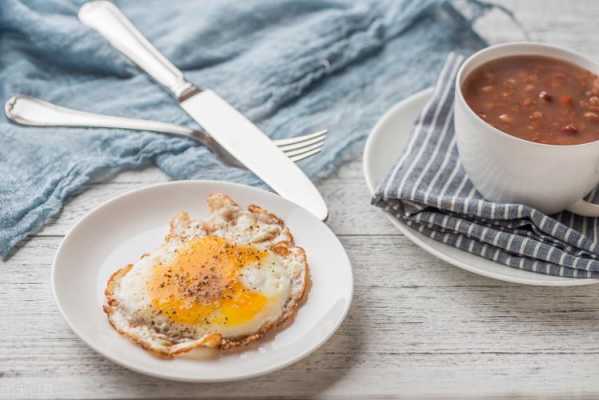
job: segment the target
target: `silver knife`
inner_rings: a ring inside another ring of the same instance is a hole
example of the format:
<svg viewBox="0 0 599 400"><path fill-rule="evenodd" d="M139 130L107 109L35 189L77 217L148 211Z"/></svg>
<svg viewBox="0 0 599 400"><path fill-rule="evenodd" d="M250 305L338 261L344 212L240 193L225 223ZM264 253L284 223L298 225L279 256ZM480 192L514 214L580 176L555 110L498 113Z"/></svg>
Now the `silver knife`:
<svg viewBox="0 0 599 400"><path fill-rule="evenodd" d="M109 1L100 0L84 3L79 12L79 19L86 25L94 29L134 63L173 93L182 108L197 122L221 145L281 196L305 208L321 220L325 220L328 214L327 206L318 190L303 172L255 125L213 91L199 88L186 80L181 72L168 60L143 36L117 7Z"/></svg>

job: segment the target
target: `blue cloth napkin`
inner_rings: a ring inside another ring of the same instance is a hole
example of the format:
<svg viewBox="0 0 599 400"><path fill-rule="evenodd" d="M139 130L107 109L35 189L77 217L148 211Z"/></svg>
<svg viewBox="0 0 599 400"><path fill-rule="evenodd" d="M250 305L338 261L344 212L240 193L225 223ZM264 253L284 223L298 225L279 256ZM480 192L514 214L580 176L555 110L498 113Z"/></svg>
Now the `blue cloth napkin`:
<svg viewBox="0 0 599 400"><path fill-rule="evenodd" d="M599 218L586 218L565 212L550 217L535 209L521 204L488 202L478 193L468 178L460 162L455 139L453 120L453 108L455 77L464 57L456 54L451 54L438 78L433 95L415 122L406 150L378 188L372 202L420 233L433 239L463 250L512 267L545 274L577 278L599 278ZM589 195L589 201L597 202L599 198L599 189Z"/></svg>
<svg viewBox="0 0 599 400"><path fill-rule="evenodd" d="M115 2L142 32L196 84L213 89L275 138L329 128L329 137L323 154L300 165L314 180L329 175L343 160L360 151L361 140L380 116L393 103L431 84L448 52L456 48L472 50L482 47L485 42L471 30L471 22L444 0L315 0L177 1L148 0ZM207 178L259 184L253 174L222 166L208 151L190 140L146 133L101 129L30 128L13 125L0 116L0 256L7 257L19 241L39 229L60 211L65 202L92 181L108 177L121 171L154 164L174 179ZM0 98L3 103L12 95L25 93L66 106L93 112L152 119L192 126L193 122L161 88L109 46L100 36L79 22L76 16L82 0L1 0L0 5ZM479 11L486 6L478 1L472 3Z"/></svg>

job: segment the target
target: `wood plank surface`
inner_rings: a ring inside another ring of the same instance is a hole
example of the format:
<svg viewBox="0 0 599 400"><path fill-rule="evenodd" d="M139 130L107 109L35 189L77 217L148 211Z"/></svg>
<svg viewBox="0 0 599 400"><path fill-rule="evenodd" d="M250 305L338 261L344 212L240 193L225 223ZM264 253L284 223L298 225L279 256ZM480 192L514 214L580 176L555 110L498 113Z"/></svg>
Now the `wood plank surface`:
<svg viewBox="0 0 599 400"><path fill-rule="evenodd" d="M371 207L359 159L354 160L319 185L332 211L328 224L338 234L354 265L355 295L351 312L336 335L318 351L291 367L257 379L226 384L184 384L151 378L121 368L91 350L71 332L56 308L49 283L51 262L64 234L89 210L117 195L168 179L154 169L124 173L105 183L97 182L71 202L56 220L28 241L0 270L0 399L264 398L455 398L598 398L599 393L599 306L599 287L542 288L508 284L464 272L424 252L393 228L380 211ZM534 39L563 45L593 55L599 55L599 40L595 36L599 12L599 2L592 0L509 0L501 3L512 9ZM478 31L492 42L522 39L522 33L506 16L494 11L475 24Z"/></svg>

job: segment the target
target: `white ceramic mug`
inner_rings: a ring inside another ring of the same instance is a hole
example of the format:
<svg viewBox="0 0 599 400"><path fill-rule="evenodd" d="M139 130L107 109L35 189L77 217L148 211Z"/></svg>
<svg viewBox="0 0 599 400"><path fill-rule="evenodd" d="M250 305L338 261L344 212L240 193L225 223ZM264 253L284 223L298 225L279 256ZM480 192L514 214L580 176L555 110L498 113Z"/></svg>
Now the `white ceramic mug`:
<svg viewBox="0 0 599 400"><path fill-rule="evenodd" d="M489 200L525 204L549 214L555 213L566 209L582 216L599 216L599 206L582 200L599 182L599 141L576 145L549 145L524 140L506 133L492 126L478 116L467 104L462 93L462 86L466 77L476 68L489 61L507 56L524 55L538 55L560 59L577 65L599 75L599 66L584 56L559 47L526 42L495 45L484 49L467 59L461 67L456 78L454 114L456 137L461 161L469 177L482 196Z"/></svg>

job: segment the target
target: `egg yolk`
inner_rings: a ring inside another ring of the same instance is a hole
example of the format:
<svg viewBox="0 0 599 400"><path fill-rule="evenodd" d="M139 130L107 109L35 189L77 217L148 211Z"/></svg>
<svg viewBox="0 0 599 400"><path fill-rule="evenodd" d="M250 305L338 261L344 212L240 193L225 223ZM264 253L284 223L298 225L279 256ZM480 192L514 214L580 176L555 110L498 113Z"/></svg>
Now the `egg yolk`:
<svg viewBox="0 0 599 400"><path fill-rule="evenodd" d="M192 239L179 249L171 262L155 265L147 288L149 292L153 309L165 315L171 320L178 323L194 325L200 324L207 325L211 324L233 326L242 324L251 320L265 307L268 301L267 297L246 287L239 280L240 272L244 266L258 264L267 256L267 252L248 245L235 245L220 237L208 236Z"/></svg>

